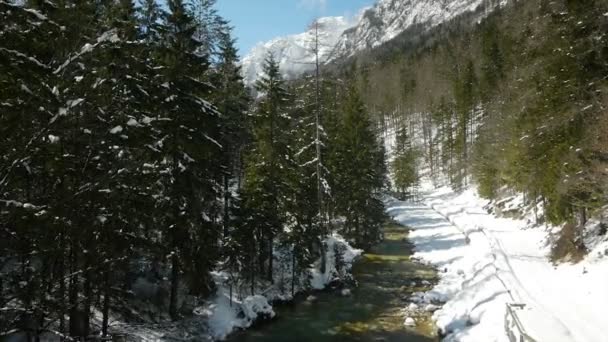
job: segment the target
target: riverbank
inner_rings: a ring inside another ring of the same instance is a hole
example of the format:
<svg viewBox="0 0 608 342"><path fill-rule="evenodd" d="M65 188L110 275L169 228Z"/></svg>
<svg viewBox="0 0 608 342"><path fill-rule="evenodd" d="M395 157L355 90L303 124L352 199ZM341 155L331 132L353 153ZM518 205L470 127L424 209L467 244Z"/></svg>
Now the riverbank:
<svg viewBox="0 0 608 342"><path fill-rule="evenodd" d="M473 187L459 194L446 187L435 189L429 185L422 194L420 203L403 202L394 200L386 202L388 212L396 220L413 228L410 238L416 247L416 256L440 269L440 281L432 290L422 295L420 300L445 302L441 309L435 311L434 318L445 337L445 341L509 341L507 334L516 336L527 335L538 341L575 342L597 341L597 336L604 336L608 333L604 321L604 309L608 304L605 288L608 283L608 238L592 233L599 225L597 221L590 221L585 231L593 241L589 241L590 253L579 263L554 263L549 259L554 234L561 228L535 224L535 211L523 205L522 197L516 194L497 203L491 203L480 198ZM498 208L513 214L508 217L500 217Z"/></svg>
<svg viewBox="0 0 608 342"><path fill-rule="evenodd" d="M275 307L295 300L291 290L292 275L291 266L291 251L283 249L275 247L274 282L258 282L254 291L255 295L248 295L250 291L248 284L231 289L228 285L231 279L229 273L220 271L213 273L218 289L216 296L200 310L201 315L205 317L209 332L213 340L224 340L231 334L275 318ZM320 291L326 289L330 284L350 280L352 266L355 261L364 251L353 248L341 235L334 234L325 239L324 243L327 249L324 268L321 264L324 260L320 259L296 280L294 291L295 296L312 291Z"/></svg>
<svg viewBox="0 0 608 342"><path fill-rule="evenodd" d="M413 251L412 245L408 240L408 231L406 227L394 224L387 224L384 228L385 240L366 253L353 264L352 273L358 286L339 290L317 292L305 299L289 305L276 306L277 317L267 324L234 334L227 340L235 342L282 341L396 341L426 342L436 340L436 331L429 312L423 307L415 307L411 304L420 294L431 289L436 278L436 271L431 267L411 259ZM409 317L408 324L404 323Z"/></svg>

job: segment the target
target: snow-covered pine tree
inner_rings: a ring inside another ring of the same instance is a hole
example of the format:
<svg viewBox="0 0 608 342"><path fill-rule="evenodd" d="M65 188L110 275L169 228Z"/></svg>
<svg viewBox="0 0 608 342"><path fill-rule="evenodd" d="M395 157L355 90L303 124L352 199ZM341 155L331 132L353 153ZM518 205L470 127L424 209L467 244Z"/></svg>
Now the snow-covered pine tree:
<svg viewBox="0 0 608 342"><path fill-rule="evenodd" d="M273 256L273 242L275 237L283 231L285 220L286 172L289 165L289 148L288 143L291 120L289 115L291 96L285 87L285 83L280 73L278 63L271 54L265 60L263 75L257 83L256 87L261 96L253 118L253 133L254 137L253 146L247 158L245 181L243 191L244 205L251 209L256 209L251 214L249 225L256 228L256 241L259 246L258 266L268 281L272 281Z"/></svg>
<svg viewBox="0 0 608 342"><path fill-rule="evenodd" d="M291 131L292 165L289 169L289 190L290 195L288 199L289 225L290 229L286 234L284 241L292 251L291 260L291 290L293 295L299 283L301 276L313 261L322 256L322 242L327 234L324 228L324 218L320 210L321 206L318 185L317 173L319 169L317 157L317 133L316 110L317 106L315 92L315 79L309 76L296 91L298 95L293 111L293 126ZM326 184L325 178L326 172L322 174L323 184ZM323 256L322 262L326 261Z"/></svg>
<svg viewBox="0 0 608 342"><path fill-rule="evenodd" d="M206 57L196 53L201 44L193 37L198 27L192 14L182 0L168 1L169 12L165 15L160 58L163 67L160 75L165 94L159 114L154 122L160 133L156 145L160 151L156 164L161 165L163 177L159 181L161 191L156 208L165 214L162 221L167 233L165 237L172 265L171 278L170 313L173 318L178 318L178 292L183 272L185 272L193 293L208 294L213 289L209 273L218 257L218 246L219 230L218 223L219 209L216 200L220 195L221 165L220 124L220 115L214 107L202 97L210 93L211 86L202 80L207 73L209 62Z"/></svg>
<svg viewBox="0 0 608 342"><path fill-rule="evenodd" d="M244 84L238 59L238 52L235 46L235 41L232 37L232 28L225 22L219 32L218 50L217 57L212 76L212 81L216 86L216 90L213 95L213 100L223 116L221 143L224 148L223 155L224 172L223 181L223 214L222 221L225 239L229 235L231 199L233 195L233 189L239 190L243 171L243 150L250 140L250 135L247 117L247 113L250 102L249 94Z"/></svg>

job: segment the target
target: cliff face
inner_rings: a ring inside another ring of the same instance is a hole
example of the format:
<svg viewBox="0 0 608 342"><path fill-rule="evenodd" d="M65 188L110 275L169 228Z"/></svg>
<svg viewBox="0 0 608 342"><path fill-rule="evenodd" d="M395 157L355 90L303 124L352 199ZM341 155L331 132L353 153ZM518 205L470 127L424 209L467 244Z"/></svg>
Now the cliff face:
<svg viewBox="0 0 608 342"><path fill-rule="evenodd" d="M366 10L361 16L357 24L343 33L338 40L330 57L331 60L349 57L359 51L376 47L394 38L405 30L415 25L422 25L430 28L468 11L474 11L484 0L380 0L371 8Z"/></svg>

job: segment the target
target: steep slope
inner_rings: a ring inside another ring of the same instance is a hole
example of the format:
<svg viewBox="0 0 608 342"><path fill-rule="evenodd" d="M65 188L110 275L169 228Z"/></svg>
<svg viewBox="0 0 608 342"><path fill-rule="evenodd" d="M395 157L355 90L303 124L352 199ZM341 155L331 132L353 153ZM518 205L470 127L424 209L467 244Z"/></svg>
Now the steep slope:
<svg viewBox="0 0 608 342"><path fill-rule="evenodd" d="M431 28L466 12L474 10L485 1L483 0L380 0L376 5L364 12L356 26L345 31L337 42L330 58L332 60L349 57L360 51L376 47L394 38L407 29L421 24L423 30Z"/></svg>
<svg viewBox="0 0 608 342"><path fill-rule="evenodd" d="M245 81L248 84L253 84L261 71L264 60L269 53L272 53L276 59L280 62L280 66L286 78L293 78L301 74L314 68L315 56L314 52L315 42L315 25L313 24L306 32L299 34L276 38L270 41L257 44L248 55L243 58L242 65ZM319 53L322 61L326 60L344 31L352 26L355 21L350 21L344 17L327 17L318 19L319 41Z"/></svg>
<svg viewBox="0 0 608 342"><path fill-rule="evenodd" d="M366 9L362 9L359 15L351 21L343 17L328 17L319 19L320 39L322 46L320 47L321 61L325 63L350 57L360 51L373 48L389 41L408 29L419 26L422 31L426 30L469 11L475 10L484 2L495 5L506 0L379 0L374 6ZM296 77L307 71L312 70L314 59L314 25L303 33L274 39L268 42L260 43L243 59L243 71L246 83L252 84L257 78L265 57L270 51L279 61L284 74L288 78Z"/></svg>

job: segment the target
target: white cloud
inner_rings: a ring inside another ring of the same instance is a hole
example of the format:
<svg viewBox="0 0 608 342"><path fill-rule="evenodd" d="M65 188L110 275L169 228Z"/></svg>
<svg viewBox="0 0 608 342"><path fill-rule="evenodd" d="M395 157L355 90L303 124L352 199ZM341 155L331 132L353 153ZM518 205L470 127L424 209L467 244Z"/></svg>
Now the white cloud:
<svg viewBox="0 0 608 342"><path fill-rule="evenodd" d="M298 4L298 8L303 8L309 10L314 10L325 11L327 3L327 0L300 0Z"/></svg>

